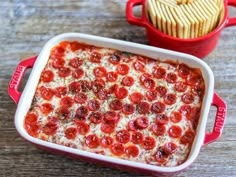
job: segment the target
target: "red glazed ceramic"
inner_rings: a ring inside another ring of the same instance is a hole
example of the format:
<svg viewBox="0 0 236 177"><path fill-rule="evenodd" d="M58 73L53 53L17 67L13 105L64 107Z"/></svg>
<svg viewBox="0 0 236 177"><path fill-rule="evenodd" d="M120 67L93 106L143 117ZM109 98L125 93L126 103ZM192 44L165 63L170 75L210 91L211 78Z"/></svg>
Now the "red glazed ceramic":
<svg viewBox="0 0 236 177"><path fill-rule="evenodd" d="M165 34L160 31L153 26L149 21L146 12L146 0L128 0L126 8L126 17L129 23L146 28L146 32L148 41L149 41L150 45L171 50L177 51L190 54L199 57L197 58L202 58L206 57L209 53L213 51L217 44L221 33L224 28L227 27L236 25L236 18L229 18L228 13L228 5L236 7L236 0L224 0L224 8L223 12L224 14L223 18L221 22L216 29L206 35L205 36L193 39L182 39L173 37ZM141 5L142 7L142 13L141 17L135 17L132 11L134 7Z"/></svg>

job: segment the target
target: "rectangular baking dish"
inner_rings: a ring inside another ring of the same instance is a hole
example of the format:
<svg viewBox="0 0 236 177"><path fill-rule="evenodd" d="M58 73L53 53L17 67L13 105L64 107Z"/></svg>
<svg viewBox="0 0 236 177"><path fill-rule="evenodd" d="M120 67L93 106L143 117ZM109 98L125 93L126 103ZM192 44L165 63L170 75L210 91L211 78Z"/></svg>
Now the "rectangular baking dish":
<svg viewBox="0 0 236 177"><path fill-rule="evenodd" d="M17 105L15 116L15 126L18 132L23 138L39 147L54 153L70 156L71 157L102 164L106 166L154 176L161 175L169 175L180 172L191 164L196 158L202 146L216 140L222 133L223 128L226 115L226 104L214 91L214 77L212 71L206 63L199 59L193 56L181 53L129 42L90 35L77 33L64 33L53 38L46 43L39 55L22 61L19 64L14 72L8 88L8 93ZM188 159L181 165L173 167L163 167L157 166L115 158L93 153L71 148L37 139L28 135L23 125L25 116L30 106L42 71L47 63L51 48L64 40L69 41L76 41L101 47L110 48L146 56L152 58L157 58L161 60L171 59L171 60L185 63L191 67L200 68L204 79L206 88L203 100L201 114L196 135ZM217 110L214 127L211 133L205 133L205 131L208 115L211 105L215 106ZM18 91L20 83L23 77L25 72L28 68L32 68L32 70L28 80L22 93Z"/></svg>

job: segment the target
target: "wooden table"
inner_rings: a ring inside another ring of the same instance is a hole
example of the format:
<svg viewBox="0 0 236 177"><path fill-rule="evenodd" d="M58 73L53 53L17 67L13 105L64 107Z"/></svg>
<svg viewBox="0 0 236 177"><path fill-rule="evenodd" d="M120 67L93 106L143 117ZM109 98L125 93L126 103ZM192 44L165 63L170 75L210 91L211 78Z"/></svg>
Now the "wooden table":
<svg viewBox="0 0 236 177"><path fill-rule="evenodd" d="M68 32L78 32L91 34L147 44L144 29L128 24L126 20L125 13L126 0L84 0L80 1L72 0L39 0L35 1L25 0L0 0L0 107L0 176L15 177L19 177L74 176L139 176L136 174L115 170L86 163L82 161L70 159L45 152L34 147L19 136L16 131L14 125L14 113L17 107L8 95L7 90L8 84L12 74L17 64L22 60L38 54L43 46L49 39L57 34ZM235 26L224 30L216 48L209 56L204 59L212 69L215 77L215 91L228 103L227 118L222 137L217 141L202 148L198 157L192 165L178 176L228 176L236 176L236 60L235 56L236 52L236 39ZM207 126L207 130L211 130L214 120L216 108L212 107L210 112ZM134 14L140 15L140 8L136 8ZM236 16L236 10L230 9L232 15ZM24 78L23 83L24 84L28 78Z"/></svg>

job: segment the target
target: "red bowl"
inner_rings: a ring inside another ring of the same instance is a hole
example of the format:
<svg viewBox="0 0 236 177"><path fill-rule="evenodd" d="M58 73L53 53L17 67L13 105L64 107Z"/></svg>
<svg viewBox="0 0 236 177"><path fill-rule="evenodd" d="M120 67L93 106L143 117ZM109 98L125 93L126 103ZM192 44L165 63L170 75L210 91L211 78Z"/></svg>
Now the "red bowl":
<svg viewBox="0 0 236 177"><path fill-rule="evenodd" d="M222 31L225 27L236 25L236 18L229 18L228 13L228 5L236 7L236 1L232 0L224 0L224 14L223 18L221 22L216 29L204 36L192 39L182 39L173 37L163 33L156 28L150 23L146 13L146 0L128 0L126 8L126 17L128 22L132 24L146 28L146 32L148 41L149 41L150 45L167 49L186 53L202 58L206 57L209 53L213 51L216 46ZM142 7L142 13L141 17L135 17L132 11L134 7L139 5L143 6Z"/></svg>

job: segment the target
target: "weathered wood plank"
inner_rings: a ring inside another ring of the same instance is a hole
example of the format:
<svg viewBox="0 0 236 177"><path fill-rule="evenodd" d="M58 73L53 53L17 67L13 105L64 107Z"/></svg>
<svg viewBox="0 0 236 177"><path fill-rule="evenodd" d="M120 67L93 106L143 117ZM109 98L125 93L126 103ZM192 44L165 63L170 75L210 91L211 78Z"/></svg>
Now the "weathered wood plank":
<svg viewBox="0 0 236 177"><path fill-rule="evenodd" d="M83 0L79 1L73 0L39 0L35 1L27 0L0 0L0 107L0 176L14 177L57 176L118 176L139 176L136 174L130 173L99 166L76 160L54 155L38 149L21 138L17 133L14 126L14 114L16 106L7 94L7 87L13 71L18 63L24 59L38 54L43 46L51 37L64 32L80 32L130 41L146 44L148 43L145 36L145 29L128 24L125 18L125 10L126 0ZM203 147L196 161L178 176L197 176L201 177L216 176L236 176L236 113L236 62L235 58L236 48L236 42L235 27L224 29L216 49L204 60L212 68L215 78L215 91L228 103L228 110L226 122L222 136L218 141ZM212 107L209 116L207 127L207 131L210 131L214 123L215 113L216 109ZM133 11L136 16L140 15L140 6ZM236 16L235 10L230 7L230 12L231 16ZM26 79L22 81L25 83Z"/></svg>

